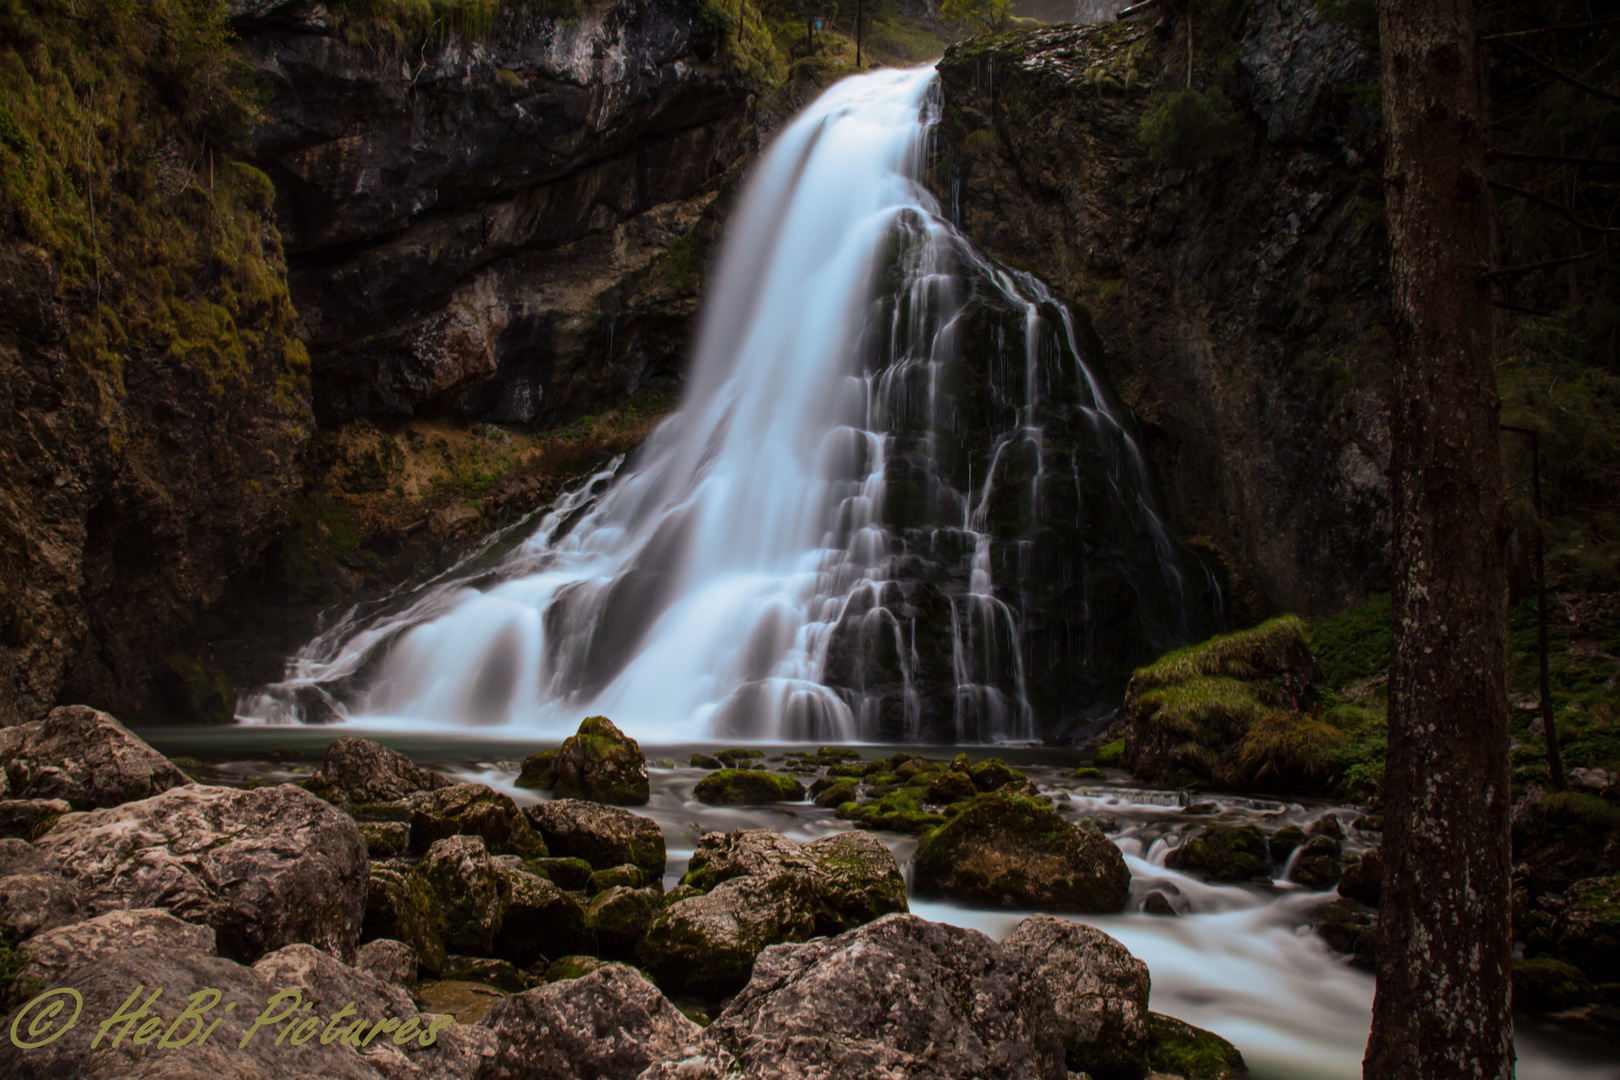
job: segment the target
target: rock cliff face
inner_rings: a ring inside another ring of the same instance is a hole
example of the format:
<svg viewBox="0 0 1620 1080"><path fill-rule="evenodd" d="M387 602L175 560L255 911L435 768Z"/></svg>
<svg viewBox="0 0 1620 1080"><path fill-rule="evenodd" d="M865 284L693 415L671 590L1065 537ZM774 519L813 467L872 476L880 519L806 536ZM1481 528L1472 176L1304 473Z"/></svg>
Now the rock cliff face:
<svg viewBox="0 0 1620 1080"><path fill-rule="evenodd" d="M982 248L1086 304L1108 354L1105 366L1144 432L1174 529L1215 552L1228 571L1228 598L1239 621L1276 609L1324 613L1381 586L1386 573L1388 532L1383 335L1386 251L1374 154L1375 117L1355 88L1376 79L1376 67L1345 28L1321 18L1308 0L1258 0L1231 6L1241 21L1223 27L1197 26L1194 86L1204 89L1224 80L1237 109L1232 144L1210 159L1178 169L1155 163L1142 131L1143 117L1187 84L1190 60L1184 35L1162 41L1146 26L1059 27L971 41L950 49L940 67L945 100L933 181L943 203Z"/></svg>
<svg viewBox="0 0 1620 1080"><path fill-rule="evenodd" d="M256 158L276 183L293 293L312 358L316 406L323 422L439 413L500 422L555 424L616 404L653 375L672 373L683 353L695 304L697 229L726 172L752 143L749 88L724 63L717 29L684 0L627 0L586 6L568 19L515 5L479 34L427 32L418 48L349 41L318 3L259 1L236 20L243 46L272 97L255 141Z"/></svg>

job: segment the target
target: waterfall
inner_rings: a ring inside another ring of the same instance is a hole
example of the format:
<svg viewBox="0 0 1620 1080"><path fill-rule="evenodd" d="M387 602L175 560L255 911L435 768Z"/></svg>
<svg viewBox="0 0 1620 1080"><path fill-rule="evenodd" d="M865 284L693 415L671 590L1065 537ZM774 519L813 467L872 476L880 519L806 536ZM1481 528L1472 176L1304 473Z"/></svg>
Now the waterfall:
<svg viewBox="0 0 1620 1080"><path fill-rule="evenodd" d="M1207 628L1214 602L1206 573L1163 526L1128 418L1091 369L1088 326L1035 279L989 261L946 221L922 182L938 103L932 69L875 71L841 80L785 128L758 165L728 226L681 405L629 462L614 462L525 526L533 533L492 567L480 557L378 610L351 611L292 659L285 680L243 703L248 718L294 720L315 696L357 726L448 728L511 725L542 735L564 735L587 713L604 712L632 734L661 743L709 739L977 742L1033 740L1119 692L1131 667Z"/></svg>

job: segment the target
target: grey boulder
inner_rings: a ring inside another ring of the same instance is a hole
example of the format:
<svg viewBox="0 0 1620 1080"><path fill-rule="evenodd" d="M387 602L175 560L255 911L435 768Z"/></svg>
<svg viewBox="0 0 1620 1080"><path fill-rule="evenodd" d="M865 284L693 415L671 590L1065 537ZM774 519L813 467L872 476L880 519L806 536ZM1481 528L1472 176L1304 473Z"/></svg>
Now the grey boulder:
<svg viewBox="0 0 1620 1080"><path fill-rule="evenodd" d="M192 782L184 773L111 716L86 706L66 706L53 709L44 720L0 729L0 765L4 771L7 790L0 792L13 800L64 800L74 810L89 810L147 798Z"/></svg>
<svg viewBox="0 0 1620 1080"><path fill-rule="evenodd" d="M368 859L361 833L349 817L300 788L288 785L247 790L189 784L137 802L62 817L37 843L42 852L55 858L82 893L91 915L126 908L163 907L185 921L213 927L221 954L247 962L290 943L308 942L349 961L354 957L366 901Z"/></svg>

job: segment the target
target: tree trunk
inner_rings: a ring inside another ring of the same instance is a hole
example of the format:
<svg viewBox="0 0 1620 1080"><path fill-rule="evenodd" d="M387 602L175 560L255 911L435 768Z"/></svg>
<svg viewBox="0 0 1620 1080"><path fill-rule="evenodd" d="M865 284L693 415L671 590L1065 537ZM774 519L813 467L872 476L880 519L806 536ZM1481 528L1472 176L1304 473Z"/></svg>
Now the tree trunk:
<svg viewBox="0 0 1620 1080"><path fill-rule="evenodd" d="M1483 272L1489 265L1487 180L1472 0L1379 0L1388 211L1397 330L1392 409L1392 492L1395 554L1394 611L1380 936L1372 1032L1364 1064L1365 1080L1508 1079L1513 1068L1509 973L1509 732L1505 693L1505 514L1497 432L1498 408L1491 357L1491 304Z"/></svg>

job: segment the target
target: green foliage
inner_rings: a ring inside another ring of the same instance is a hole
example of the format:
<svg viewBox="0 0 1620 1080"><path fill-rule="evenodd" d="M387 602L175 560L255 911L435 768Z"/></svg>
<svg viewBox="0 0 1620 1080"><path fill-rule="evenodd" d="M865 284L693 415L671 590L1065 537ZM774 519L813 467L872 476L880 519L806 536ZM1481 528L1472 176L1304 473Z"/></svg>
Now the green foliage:
<svg viewBox="0 0 1620 1080"><path fill-rule="evenodd" d="M1362 604L1348 608L1336 615L1313 622L1306 630L1307 640L1321 668L1326 686L1338 689L1375 675L1388 668L1391 633L1391 599L1385 594Z"/></svg>
<svg viewBox="0 0 1620 1080"><path fill-rule="evenodd" d="M970 32L999 32L1007 27L1009 21L1008 0L943 0L940 9L940 18L948 24L961 27Z"/></svg>
<svg viewBox="0 0 1620 1080"><path fill-rule="evenodd" d="M1133 690L1139 694L1152 689L1199 678L1224 678L1250 680L1305 668L1311 663L1311 655L1304 635L1305 625L1297 616L1288 615L1275 618L1251 629L1213 637L1203 642L1167 653L1152 664L1137 671L1132 681Z"/></svg>
<svg viewBox="0 0 1620 1080"><path fill-rule="evenodd" d="M486 35L503 9L518 5L512 0L339 0L329 7L344 36L353 41L400 46L420 43L430 45L441 43L452 31L465 40L474 40ZM540 5L541 13L559 16L574 14L578 9L574 0L550 0Z"/></svg>
<svg viewBox="0 0 1620 1080"><path fill-rule="evenodd" d="M63 293L81 315L69 347L101 378L104 411L113 419L123 394L123 357L138 350L201 373L216 393L246 377L254 353L280 356L276 405L291 410L307 395L308 358L292 331L295 316L286 289L278 240L267 219L274 190L262 173L234 159L257 116L250 71L233 47L222 6L203 0L157 0L133 6L116 0L10 0L0 7L0 36L9 46L0 57L0 213L7 231L44 250L61 272ZM111 435L115 448L121 439L115 421Z"/></svg>
<svg viewBox="0 0 1620 1080"><path fill-rule="evenodd" d="M1144 115L1139 128L1139 135L1151 159L1159 164L1178 169L1188 169L1206 161L1228 158L1242 146L1244 126L1235 108L1217 86L1207 91L1187 88L1160 94Z"/></svg>

